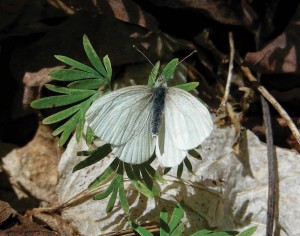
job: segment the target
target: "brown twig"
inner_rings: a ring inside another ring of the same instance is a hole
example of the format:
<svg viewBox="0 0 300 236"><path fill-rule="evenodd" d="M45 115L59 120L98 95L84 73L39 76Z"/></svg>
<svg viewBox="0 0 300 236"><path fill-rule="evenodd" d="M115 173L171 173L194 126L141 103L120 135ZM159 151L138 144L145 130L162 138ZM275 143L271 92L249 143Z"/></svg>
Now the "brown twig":
<svg viewBox="0 0 300 236"><path fill-rule="evenodd" d="M229 63L227 79L224 95L221 102L220 106L217 112L217 113L221 113L225 112L226 103L227 103L230 90L231 83L233 75L233 66L235 50L234 47L234 42L232 32L229 32L229 36L230 54L230 59Z"/></svg>
<svg viewBox="0 0 300 236"><path fill-rule="evenodd" d="M299 131L294 123L288 114L284 109L276 100L265 88L264 86L258 84L257 89L261 94L261 95L265 97L266 100L268 100L286 122L288 126L293 134L299 145L300 145L300 135ZM251 72L248 67L241 66L241 68L243 72L249 80L249 81L257 83L258 81Z"/></svg>

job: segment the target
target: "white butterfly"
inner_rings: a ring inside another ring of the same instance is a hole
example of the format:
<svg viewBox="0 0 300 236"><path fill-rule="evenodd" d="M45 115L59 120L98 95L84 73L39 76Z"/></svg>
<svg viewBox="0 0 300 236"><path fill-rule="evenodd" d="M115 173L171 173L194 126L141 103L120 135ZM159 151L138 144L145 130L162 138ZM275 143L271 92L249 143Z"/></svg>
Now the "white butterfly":
<svg viewBox="0 0 300 236"><path fill-rule="evenodd" d="M106 142L111 144L113 149L112 152L122 161L133 164L139 164L145 162L153 155L154 151L161 164L166 167L171 167L179 165L187 155L188 151L197 147L209 136L213 128L213 123L209 112L205 106L196 98L189 93L181 89L174 87L168 87L164 78L161 75L156 81L153 87L149 86L132 86L120 89L98 98L91 106L86 114L86 121L96 135Z"/></svg>

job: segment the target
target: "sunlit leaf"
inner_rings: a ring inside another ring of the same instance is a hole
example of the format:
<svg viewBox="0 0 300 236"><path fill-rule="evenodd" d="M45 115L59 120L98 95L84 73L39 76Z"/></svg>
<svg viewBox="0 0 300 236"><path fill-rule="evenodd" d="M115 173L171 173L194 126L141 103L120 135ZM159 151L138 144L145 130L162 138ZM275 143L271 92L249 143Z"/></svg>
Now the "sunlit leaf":
<svg viewBox="0 0 300 236"><path fill-rule="evenodd" d="M87 72L78 70L70 69L62 69L58 70L54 70L48 74L55 80L62 81L72 81L84 79L91 79L93 78L96 79L100 77L94 74Z"/></svg>
<svg viewBox="0 0 300 236"><path fill-rule="evenodd" d="M199 84L198 82L192 82L188 83L177 85L174 87L182 89L186 91L190 91L195 89Z"/></svg>
<svg viewBox="0 0 300 236"><path fill-rule="evenodd" d="M168 213L166 209L164 207L160 213L160 236L168 236L170 232L170 229L168 223Z"/></svg>
<svg viewBox="0 0 300 236"><path fill-rule="evenodd" d="M251 228L247 229L244 231L238 234L237 236L250 236L256 232L257 228L257 226L252 226L254 227L249 227Z"/></svg>
<svg viewBox="0 0 300 236"><path fill-rule="evenodd" d="M164 68L161 74L161 76L165 79L163 80L168 81L173 75L178 63L178 59L174 59L170 61Z"/></svg>
<svg viewBox="0 0 300 236"><path fill-rule="evenodd" d="M153 236L153 234L146 229L139 225L133 222L129 221L128 224L138 233L142 236Z"/></svg>
<svg viewBox="0 0 300 236"><path fill-rule="evenodd" d="M86 142L88 146L90 146L94 139L94 135L93 130L89 127L87 127L86 136Z"/></svg>
<svg viewBox="0 0 300 236"><path fill-rule="evenodd" d="M174 230L170 235L171 236L177 236L181 235L184 230L184 223L180 223Z"/></svg>
<svg viewBox="0 0 300 236"><path fill-rule="evenodd" d="M54 85L50 84L45 84L45 86L48 90L59 93L64 94L71 94L74 90L64 87Z"/></svg>
<svg viewBox="0 0 300 236"><path fill-rule="evenodd" d="M106 78L107 78L107 73L105 69L96 52L92 46L87 36L85 34L83 37L83 46L87 56L89 59L91 63L100 74Z"/></svg>
<svg viewBox="0 0 300 236"><path fill-rule="evenodd" d="M184 211L183 207L183 203L179 203L175 208L173 211L169 224L170 232L173 232L178 225L181 221L182 216L183 218Z"/></svg>
<svg viewBox="0 0 300 236"><path fill-rule="evenodd" d="M106 144L102 146L97 148L91 155L79 163L73 168L73 172L74 172L81 169L86 167L92 165L101 160L108 155L111 151L111 146L110 144Z"/></svg>
<svg viewBox="0 0 300 236"><path fill-rule="evenodd" d="M166 183L168 182L154 169L152 167L149 163L148 165L144 165L147 170L148 173L158 181L165 184Z"/></svg>
<svg viewBox="0 0 300 236"><path fill-rule="evenodd" d="M79 113L77 113L63 125L64 127L64 128L59 140L59 146L63 146L68 139L72 133L73 130L75 126L78 121L79 117Z"/></svg>

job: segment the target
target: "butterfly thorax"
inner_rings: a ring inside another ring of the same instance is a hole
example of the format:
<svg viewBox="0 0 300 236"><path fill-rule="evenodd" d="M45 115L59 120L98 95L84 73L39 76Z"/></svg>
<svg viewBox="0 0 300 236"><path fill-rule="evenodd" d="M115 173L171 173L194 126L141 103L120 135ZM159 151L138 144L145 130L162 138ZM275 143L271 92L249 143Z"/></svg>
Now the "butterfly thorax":
<svg viewBox="0 0 300 236"><path fill-rule="evenodd" d="M153 89L153 97L151 111L151 131L153 135L157 135L159 131L160 126L162 122L162 120L165 104L165 98L167 90L167 85L165 82L157 81L154 86Z"/></svg>

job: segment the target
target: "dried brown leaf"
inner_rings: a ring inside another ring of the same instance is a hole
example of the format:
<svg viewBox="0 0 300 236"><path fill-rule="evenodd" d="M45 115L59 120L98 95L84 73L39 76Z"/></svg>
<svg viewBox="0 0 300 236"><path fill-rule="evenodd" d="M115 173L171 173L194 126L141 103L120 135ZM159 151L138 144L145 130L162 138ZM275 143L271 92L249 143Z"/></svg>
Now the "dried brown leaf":
<svg viewBox="0 0 300 236"><path fill-rule="evenodd" d="M159 6L163 6L173 8L186 8L191 9L194 11L198 11L211 18L223 24L236 25L242 25L248 28L252 28L255 26L255 22L257 18L257 15L247 1L243 0L244 1L234 1L218 0L196 1L185 0L177 1L169 0L165 1L155 0L149 0L153 3Z"/></svg>
<svg viewBox="0 0 300 236"><path fill-rule="evenodd" d="M111 0L104 1L102 0L62 0L65 4L73 9L80 10L85 10L93 12L96 12L100 14L111 16L120 20L141 26L150 30L156 31L158 27L158 23L156 19L146 12L138 5L133 1Z"/></svg>
<svg viewBox="0 0 300 236"><path fill-rule="evenodd" d="M0 225L5 221L12 215L15 215L16 213L16 212L13 208L12 209L8 203L0 200Z"/></svg>
<svg viewBox="0 0 300 236"><path fill-rule="evenodd" d="M276 38L270 42L262 49L260 51L247 53L245 57L245 65L258 72L263 73L291 73L300 74L300 62L298 58L300 54L300 49L299 45L300 41L300 4L295 14L286 28L285 31Z"/></svg>

